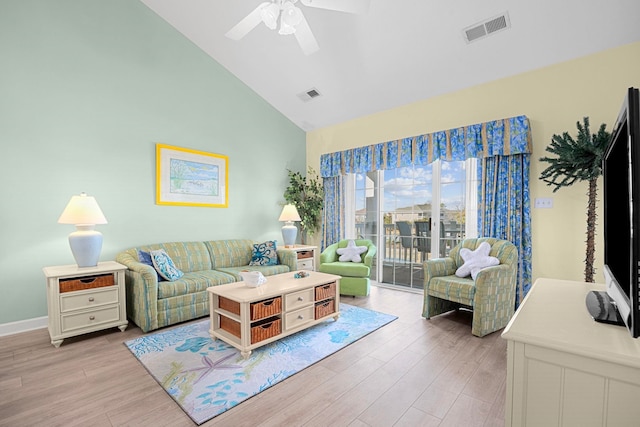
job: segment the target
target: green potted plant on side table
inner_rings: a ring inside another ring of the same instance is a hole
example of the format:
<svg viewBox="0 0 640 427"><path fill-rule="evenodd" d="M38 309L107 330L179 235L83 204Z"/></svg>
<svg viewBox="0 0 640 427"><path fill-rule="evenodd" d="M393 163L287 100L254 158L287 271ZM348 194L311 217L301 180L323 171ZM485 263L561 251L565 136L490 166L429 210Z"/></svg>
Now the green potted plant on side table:
<svg viewBox="0 0 640 427"><path fill-rule="evenodd" d="M284 193L286 203L293 204L296 208L300 216L301 243L305 244L307 238L313 235L320 228L321 222L322 211L324 203L324 196L322 183L313 168L309 167L305 177L299 172L288 170L289 184Z"/></svg>

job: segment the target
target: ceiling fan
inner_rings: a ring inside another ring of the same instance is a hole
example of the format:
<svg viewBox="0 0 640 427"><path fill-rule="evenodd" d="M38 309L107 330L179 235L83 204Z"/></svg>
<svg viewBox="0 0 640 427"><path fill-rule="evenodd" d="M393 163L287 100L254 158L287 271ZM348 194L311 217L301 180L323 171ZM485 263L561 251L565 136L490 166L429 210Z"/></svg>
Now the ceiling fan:
<svg viewBox="0 0 640 427"><path fill-rule="evenodd" d="M262 22L270 29L275 30L280 22L279 34L284 35L294 34L304 54L309 55L319 50L318 44L301 10L295 4L298 0L270 0L262 3L225 34L229 39L238 40L242 38ZM370 0L299 0L303 5L317 8L357 14L365 13L368 9Z"/></svg>

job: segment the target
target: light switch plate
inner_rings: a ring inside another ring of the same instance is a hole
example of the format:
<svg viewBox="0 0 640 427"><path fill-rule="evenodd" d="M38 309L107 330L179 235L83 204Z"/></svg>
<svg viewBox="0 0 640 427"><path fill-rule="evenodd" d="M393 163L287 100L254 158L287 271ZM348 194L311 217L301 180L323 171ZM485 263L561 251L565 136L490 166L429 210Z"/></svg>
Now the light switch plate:
<svg viewBox="0 0 640 427"><path fill-rule="evenodd" d="M536 198L534 203L534 207L537 208L553 208L553 199L551 198Z"/></svg>

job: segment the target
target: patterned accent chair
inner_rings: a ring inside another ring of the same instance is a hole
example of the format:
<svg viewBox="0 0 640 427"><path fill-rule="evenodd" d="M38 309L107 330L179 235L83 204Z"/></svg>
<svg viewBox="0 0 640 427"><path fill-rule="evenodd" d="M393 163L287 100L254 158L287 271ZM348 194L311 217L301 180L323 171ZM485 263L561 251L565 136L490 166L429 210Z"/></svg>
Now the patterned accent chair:
<svg viewBox="0 0 640 427"><path fill-rule="evenodd" d="M472 334L481 337L505 327L514 313L515 305L516 282L518 263L518 255L516 246L510 242L493 238L470 238L463 240L450 251L448 257L428 260L424 262L424 303L422 316L428 319L439 314L460 308L473 309ZM491 245L490 255L501 260L499 265L483 269L477 275L475 281L470 276L462 278L456 276L455 272L464 262L459 253L461 248L476 249L484 241Z"/></svg>

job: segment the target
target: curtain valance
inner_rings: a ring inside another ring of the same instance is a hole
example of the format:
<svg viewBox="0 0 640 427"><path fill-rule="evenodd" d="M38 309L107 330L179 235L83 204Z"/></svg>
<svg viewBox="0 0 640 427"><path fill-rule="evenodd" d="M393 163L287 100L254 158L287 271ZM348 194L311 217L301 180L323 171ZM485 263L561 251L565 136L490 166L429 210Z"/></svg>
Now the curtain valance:
<svg viewBox="0 0 640 427"><path fill-rule="evenodd" d="M529 121L526 116L517 116L464 127L415 136L332 153L322 154L320 160L320 174L323 178L343 175L349 173L363 173L385 169L391 169L413 165L425 165L439 159L447 161L459 161L474 157L478 158L514 154L531 153L531 137Z"/></svg>

